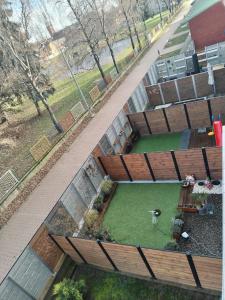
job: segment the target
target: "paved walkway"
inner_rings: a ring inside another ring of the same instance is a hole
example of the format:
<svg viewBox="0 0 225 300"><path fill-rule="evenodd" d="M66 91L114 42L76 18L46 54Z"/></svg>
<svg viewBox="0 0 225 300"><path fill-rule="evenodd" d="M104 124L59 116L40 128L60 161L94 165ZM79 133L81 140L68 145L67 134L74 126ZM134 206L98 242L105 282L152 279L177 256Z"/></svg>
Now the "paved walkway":
<svg viewBox="0 0 225 300"><path fill-rule="evenodd" d="M62 156L51 170L43 179L37 188L31 194L26 201L11 218L8 223L0 232L0 283L4 279L18 257L22 252L54 206L76 173L82 165L114 119L122 108L135 88L142 79L151 64L157 59L158 53L158 48L161 52L167 41L173 34L190 7L186 3L185 7L176 19L161 37L153 46L130 74L113 94L103 108L97 114L71 146L69 150Z"/></svg>

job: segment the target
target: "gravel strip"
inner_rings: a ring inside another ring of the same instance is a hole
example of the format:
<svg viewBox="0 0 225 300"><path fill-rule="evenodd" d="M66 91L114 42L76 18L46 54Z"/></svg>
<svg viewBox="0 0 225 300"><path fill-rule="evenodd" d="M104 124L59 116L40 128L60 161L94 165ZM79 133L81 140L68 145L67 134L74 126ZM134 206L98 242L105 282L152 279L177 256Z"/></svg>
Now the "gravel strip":
<svg viewBox="0 0 225 300"><path fill-rule="evenodd" d="M179 244L181 249L180 250L184 252L189 251L194 255L201 255L217 257L222 257L222 195L208 195L208 203L212 203L214 206L214 215L202 215L191 213L184 213L184 229L190 236L189 241L180 241Z"/></svg>

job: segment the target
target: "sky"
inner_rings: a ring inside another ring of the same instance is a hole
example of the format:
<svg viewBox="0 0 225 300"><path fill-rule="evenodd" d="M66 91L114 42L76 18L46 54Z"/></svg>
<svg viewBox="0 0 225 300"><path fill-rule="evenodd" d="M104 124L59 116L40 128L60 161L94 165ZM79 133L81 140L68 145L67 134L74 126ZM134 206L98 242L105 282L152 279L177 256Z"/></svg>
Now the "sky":
<svg viewBox="0 0 225 300"><path fill-rule="evenodd" d="M32 10L31 23L32 30L36 37L37 39L40 34L47 37L48 33L45 26L44 19L41 12L45 11L48 13L46 13L51 21L53 26L56 31L61 29L71 24L71 21L69 17L68 18L69 11L65 4L56 4L57 1L51 0L30 0L31 10ZM17 21L20 19L21 6L20 5L20 0L16 0L12 2L13 14L13 19Z"/></svg>

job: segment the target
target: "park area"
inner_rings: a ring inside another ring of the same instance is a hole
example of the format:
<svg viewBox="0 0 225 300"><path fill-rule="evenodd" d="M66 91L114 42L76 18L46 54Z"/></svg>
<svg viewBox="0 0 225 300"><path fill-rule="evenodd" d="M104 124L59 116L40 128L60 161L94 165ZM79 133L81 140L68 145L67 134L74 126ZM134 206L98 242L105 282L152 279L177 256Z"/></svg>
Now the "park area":
<svg viewBox="0 0 225 300"><path fill-rule="evenodd" d="M20 180L32 167L36 165L36 161L31 155L30 150L43 136L47 136L52 148L61 139L63 135L57 133L52 124L47 111L40 102L41 116L38 116L34 105L30 99L24 98L21 103L14 103L14 106L10 108L6 115L9 122L0 125L0 136L1 140L0 145L1 152L0 161L0 178L6 171L11 170L16 177ZM60 55L44 63L44 67L49 74L56 92L48 98L48 103L55 114L56 118L60 121L65 117L66 113L70 111L81 99L78 90L75 86L73 80L68 76L68 72L62 59ZM89 93L100 80L100 74L96 68L76 74L76 79L89 103L92 103ZM123 48L121 52L116 57L120 72L123 72L133 62L133 52L131 46ZM146 21L147 30L151 31L156 25L160 23L160 16L156 15ZM107 77L113 69L112 63L108 63L102 66ZM164 11L162 15L164 17L168 16L168 11ZM144 37L141 33L141 42L144 43ZM104 91L100 91L102 95Z"/></svg>

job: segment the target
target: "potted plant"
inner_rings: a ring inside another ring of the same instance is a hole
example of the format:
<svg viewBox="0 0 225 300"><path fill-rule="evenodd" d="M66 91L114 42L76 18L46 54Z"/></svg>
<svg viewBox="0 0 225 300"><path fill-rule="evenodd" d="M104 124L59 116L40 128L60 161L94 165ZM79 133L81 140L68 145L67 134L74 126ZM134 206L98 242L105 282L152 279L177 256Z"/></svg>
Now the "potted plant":
<svg viewBox="0 0 225 300"><path fill-rule="evenodd" d="M205 193L192 193L192 197L194 204L194 206L198 209L200 209L203 205L207 199L207 194Z"/></svg>

